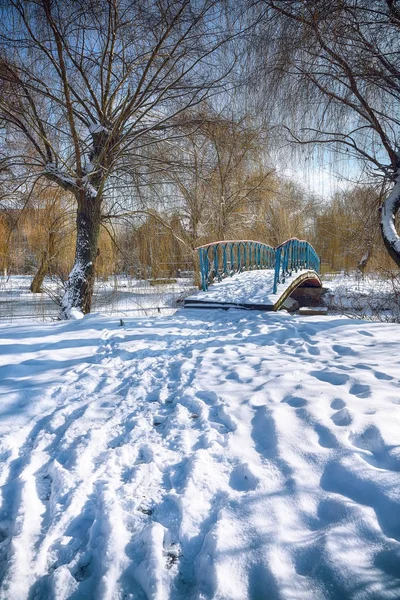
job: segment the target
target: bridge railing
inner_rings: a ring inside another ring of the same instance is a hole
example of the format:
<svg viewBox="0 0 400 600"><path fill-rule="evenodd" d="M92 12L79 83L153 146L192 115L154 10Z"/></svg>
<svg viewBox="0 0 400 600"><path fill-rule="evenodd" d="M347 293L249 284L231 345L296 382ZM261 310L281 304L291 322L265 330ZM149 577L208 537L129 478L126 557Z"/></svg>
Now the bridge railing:
<svg viewBox="0 0 400 600"><path fill-rule="evenodd" d="M204 245L197 248L199 258L202 290L207 290L209 284L216 280L221 281L223 277L232 275L245 270L274 268L275 262L275 249L272 247L261 242L250 240L238 240L236 241L220 241Z"/></svg>
<svg viewBox="0 0 400 600"><path fill-rule="evenodd" d="M306 269L311 269L319 273L320 269L320 260L314 248L306 241L295 238L291 238L283 243L275 249L275 271L274 278L273 293L277 293L277 284L285 282L286 277L299 270Z"/></svg>

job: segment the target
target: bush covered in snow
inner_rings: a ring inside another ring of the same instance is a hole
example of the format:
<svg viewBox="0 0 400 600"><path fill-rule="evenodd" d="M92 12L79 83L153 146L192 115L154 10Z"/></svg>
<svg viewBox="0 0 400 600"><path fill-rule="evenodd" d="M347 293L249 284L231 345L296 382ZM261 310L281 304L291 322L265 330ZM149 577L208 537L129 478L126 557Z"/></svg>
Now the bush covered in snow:
<svg viewBox="0 0 400 600"><path fill-rule="evenodd" d="M331 313L336 313L369 320L400 323L400 275L383 271L379 273L370 273L362 277L358 272L343 272L332 277L325 276L324 284L329 290L324 297L324 301Z"/></svg>

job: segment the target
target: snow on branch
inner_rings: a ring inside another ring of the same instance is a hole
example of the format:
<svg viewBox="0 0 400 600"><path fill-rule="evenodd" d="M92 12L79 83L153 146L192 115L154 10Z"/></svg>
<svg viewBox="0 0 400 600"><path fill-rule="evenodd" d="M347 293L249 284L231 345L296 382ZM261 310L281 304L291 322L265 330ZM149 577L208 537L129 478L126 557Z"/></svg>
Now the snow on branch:
<svg viewBox="0 0 400 600"><path fill-rule="evenodd" d="M83 177L79 182L78 178L72 176L61 169L55 163L47 163L44 174L47 178L56 183L66 190L75 193L80 190L84 190L85 194L94 198L96 197L98 192L94 186L90 182L87 176Z"/></svg>
<svg viewBox="0 0 400 600"><path fill-rule="evenodd" d="M65 189L69 191L75 191L78 187L77 183L77 179L73 177L61 169L54 163L46 163L46 167L44 173L47 178L55 182Z"/></svg>
<svg viewBox="0 0 400 600"><path fill-rule="evenodd" d="M395 185L383 205L381 215L381 224L384 237L393 249L400 255L400 237L397 232L395 225L395 217L400 205L400 172L397 173Z"/></svg>

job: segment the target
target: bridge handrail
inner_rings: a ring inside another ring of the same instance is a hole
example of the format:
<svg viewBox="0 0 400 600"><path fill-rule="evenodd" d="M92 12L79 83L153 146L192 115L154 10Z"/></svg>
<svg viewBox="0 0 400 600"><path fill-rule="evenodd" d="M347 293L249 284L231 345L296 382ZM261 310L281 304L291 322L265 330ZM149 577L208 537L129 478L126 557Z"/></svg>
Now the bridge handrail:
<svg viewBox="0 0 400 600"><path fill-rule="evenodd" d="M209 282L214 280L221 281L223 277L248 269L260 269L273 268L275 263L275 249L264 243L252 240L224 240L203 245L196 248L199 254L201 281L203 291L207 291Z"/></svg>
<svg viewBox="0 0 400 600"><path fill-rule="evenodd" d="M217 244L238 243L250 242L252 243L265 245L267 245L263 242L252 240L245 239L241 240L223 240L212 242L196 247L195 250L199 250L201 248L207 248L211 246L213 246Z"/></svg>
<svg viewBox="0 0 400 600"><path fill-rule="evenodd" d="M287 276L302 269L311 269L319 273L320 269L320 260L315 250L311 244L305 240L300 240L297 238L290 238L275 248L275 267L273 293L277 293L277 287L278 283L284 283Z"/></svg>

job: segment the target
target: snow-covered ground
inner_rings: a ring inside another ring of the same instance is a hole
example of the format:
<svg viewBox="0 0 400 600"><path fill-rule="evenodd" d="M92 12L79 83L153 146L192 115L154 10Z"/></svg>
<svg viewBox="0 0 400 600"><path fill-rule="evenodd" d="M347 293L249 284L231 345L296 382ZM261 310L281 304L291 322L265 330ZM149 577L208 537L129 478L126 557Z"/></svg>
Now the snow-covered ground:
<svg viewBox="0 0 400 600"><path fill-rule="evenodd" d="M388 273L384 276L378 273L368 273L362 278L360 274L355 272L347 273L343 272L334 276L326 275L323 282L325 287L329 288L329 292L324 299L331 313L345 314L371 320L376 320L400 323L400 276Z"/></svg>
<svg viewBox="0 0 400 600"><path fill-rule="evenodd" d="M177 302L194 290L192 278L179 278L167 284L158 281L159 285L154 285L148 280L138 280L122 276L118 276L105 281L96 281L92 305L93 311L101 311L101 313L120 317L145 315L150 316L156 316L161 312L165 315L175 312ZM23 276L0 277L0 323L9 322L45 322L58 320L60 311L59 304L63 293L58 280L46 278L44 284L44 293L32 294L29 289L33 277Z"/></svg>
<svg viewBox="0 0 400 600"><path fill-rule="evenodd" d="M234 275L210 286L207 292L198 291L194 286L191 278L177 278L175 283L152 285L149 280L137 280L122 276L102 282L97 281L93 301L93 311L117 317L152 316L173 314L184 297L215 303L221 302L235 304L269 305L275 303L284 289L299 273L287 278L285 284L279 285L278 294L272 294L273 278L273 270L257 270ZM331 313L377 320L400 322L400 279L385 277L368 273L363 279L355 273L341 273L333 276L329 274L323 277L323 285L331 290L324 298ZM41 294L32 294L29 290L31 276L13 276L6 278L0 276L0 323L49 322L57 320L59 316L59 307L55 301L60 298L61 291L56 280L45 279L45 292Z"/></svg>
<svg viewBox="0 0 400 600"><path fill-rule="evenodd" d="M0 473L1 495L0 518L0 599L184 600L295 600L400 599L400 330L397 325L365 322L335 317L301 317L280 313L183 309L168 317L126 319L122 327L119 319L93 315L76 322L0 326Z"/></svg>

